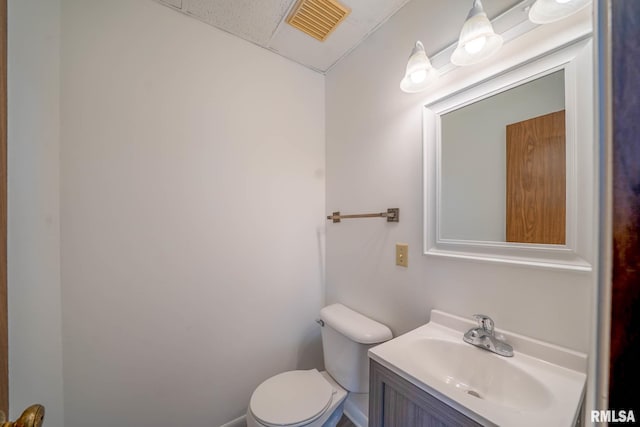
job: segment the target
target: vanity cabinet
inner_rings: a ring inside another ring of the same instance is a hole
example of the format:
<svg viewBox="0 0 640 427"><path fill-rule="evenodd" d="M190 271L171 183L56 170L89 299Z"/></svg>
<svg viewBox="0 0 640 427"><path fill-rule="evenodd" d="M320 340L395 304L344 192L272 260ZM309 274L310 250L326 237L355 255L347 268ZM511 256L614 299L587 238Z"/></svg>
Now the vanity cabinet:
<svg viewBox="0 0 640 427"><path fill-rule="evenodd" d="M370 358L369 427L428 427L481 426L481 425L432 396L399 376Z"/></svg>

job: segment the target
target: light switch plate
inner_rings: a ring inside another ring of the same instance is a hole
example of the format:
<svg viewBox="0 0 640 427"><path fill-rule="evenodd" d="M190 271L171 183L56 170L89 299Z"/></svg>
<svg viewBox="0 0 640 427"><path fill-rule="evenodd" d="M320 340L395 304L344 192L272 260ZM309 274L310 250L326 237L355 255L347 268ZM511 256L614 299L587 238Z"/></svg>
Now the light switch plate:
<svg viewBox="0 0 640 427"><path fill-rule="evenodd" d="M408 244L398 243L396 245L396 265L404 267L408 267Z"/></svg>

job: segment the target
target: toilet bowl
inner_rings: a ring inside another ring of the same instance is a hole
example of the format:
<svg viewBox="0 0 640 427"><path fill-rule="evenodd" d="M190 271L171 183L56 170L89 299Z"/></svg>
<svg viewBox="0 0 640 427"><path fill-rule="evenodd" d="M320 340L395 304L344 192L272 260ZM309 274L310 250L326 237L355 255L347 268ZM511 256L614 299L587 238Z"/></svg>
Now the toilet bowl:
<svg viewBox="0 0 640 427"><path fill-rule="evenodd" d="M314 369L306 371L289 371L270 378L258 386L252 395L247 416L247 427L303 427L331 427L336 425L342 414L342 409L348 392L334 381L327 372L320 372Z"/></svg>
<svg viewBox="0 0 640 427"><path fill-rule="evenodd" d="M316 369L283 372L268 379L258 386L251 397L246 417L248 427L334 427L341 418L346 402L349 410L359 413L348 415L357 426L366 427L369 377L368 348L392 338L392 334L388 327L348 308L340 304L333 304L322 309L320 313L324 360L326 371L320 372Z"/></svg>

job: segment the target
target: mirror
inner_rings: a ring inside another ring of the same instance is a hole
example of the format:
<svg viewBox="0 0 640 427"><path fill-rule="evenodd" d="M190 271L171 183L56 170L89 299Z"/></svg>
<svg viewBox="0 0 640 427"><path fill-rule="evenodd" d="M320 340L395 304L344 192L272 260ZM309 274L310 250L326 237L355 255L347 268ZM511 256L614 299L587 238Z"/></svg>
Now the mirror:
<svg viewBox="0 0 640 427"><path fill-rule="evenodd" d="M424 110L425 254L524 264L543 267L591 270L589 247L592 243L594 198L592 191L579 191L593 188L593 104L591 43L588 38L511 68L481 82L446 95L426 105Z"/></svg>
<svg viewBox="0 0 640 427"><path fill-rule="evenodd" d="M443 239L530 243L565 244L566 166L565 145L566 141L564 73L562 69L441 115L441 203L440 232Z"/></svg>

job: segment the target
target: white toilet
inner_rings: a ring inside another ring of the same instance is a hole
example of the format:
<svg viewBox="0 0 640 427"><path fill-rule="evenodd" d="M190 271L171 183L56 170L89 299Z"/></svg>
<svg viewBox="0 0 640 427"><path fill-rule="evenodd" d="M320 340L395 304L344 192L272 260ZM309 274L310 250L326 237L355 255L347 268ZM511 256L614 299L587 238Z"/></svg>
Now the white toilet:
<svg viewBox="0 0 640 427"><path fill-rule="evenodd" d="M321 330L326 371L320 372L315 369L306 371L290 371L282 373L268 379L258 386L252 395L247 413L247 427L334 427L342 416L343 410L357 425L366 426L368 406L369 366L367 352L370 347L393 338L388 327L364 316L340 304L334 304L321 309L320 316L323 326Z"/></svg>

